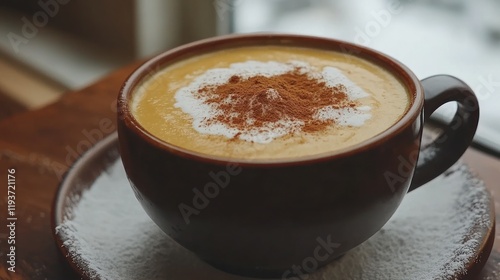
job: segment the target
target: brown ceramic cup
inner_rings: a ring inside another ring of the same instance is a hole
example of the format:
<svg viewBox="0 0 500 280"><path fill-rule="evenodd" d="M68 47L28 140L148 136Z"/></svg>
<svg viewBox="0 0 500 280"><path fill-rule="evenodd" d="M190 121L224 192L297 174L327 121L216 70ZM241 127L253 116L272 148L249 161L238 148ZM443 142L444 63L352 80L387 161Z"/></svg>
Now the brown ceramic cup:
<svg viewBox="0 0 500 280"><path fill-rule="evenodd" d="M406 193L435 178L457 161L470 144L476 129L479 115L478 102L472 90L459 79L444 75L434 76L420 81L408 68L389 56L361 46L331 39L292 35L256 34L219 37L192 43L171 50L152 58L131 74L120 91L118 106L118 128L121 156L132 187L142 206L158 226L177 242L213 266L232 273L249 276L288 278L313 271L337 258L366 240L383 227L396 210ZM153 72L177 61L208 52L242 46L263 46L267 45L294 46L346 52L370 61L384 68L403 82L411 96L409 109L399 121L383 132L359 144L327 154L278 161L230 159L200 154L162 141L144 129L130 112L130 99L142 80ZM452 121L430 145L424 148L420 147L423 125L437 108L448 102L457 102L458 108Z"/></svg>

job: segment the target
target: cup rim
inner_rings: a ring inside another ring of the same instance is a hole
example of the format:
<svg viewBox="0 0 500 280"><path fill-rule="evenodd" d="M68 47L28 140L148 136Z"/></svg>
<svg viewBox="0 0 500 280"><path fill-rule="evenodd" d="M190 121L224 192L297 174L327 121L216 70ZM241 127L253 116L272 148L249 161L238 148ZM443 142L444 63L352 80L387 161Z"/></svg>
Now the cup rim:
<svg viewBox="0 0 500 280"><path fill-rule="evenodd" d="M252 34L236 34L213 37L182 45L166 51L151 58L135 69L127 78L120 89L117 102L118 122L122 122L126 127L141 138L157 148L176 155L202 161L224 164L231 163L246 166L253 166L294 165L299 163L325 161L350 156L373 148L380 145L401 132L411 125L417 117L421 114L424 103L424 92L420 81L409 68L397 60L379 51L357 44L336 39L304 35L271 33L254 33ZM302 47L347 52L362 59L367 60L383 68L399 79L406 88L411 98L409 106L405 114L390 127L378 134L357 144L341 149L317 154L298 157L269 159L246 159L216 156L193 151L164 141L147 131L132 114L130 108L130 100L135 88L152 70L161 68L180 60L197 55L227 48L264 45L276 45Z"/></svg>

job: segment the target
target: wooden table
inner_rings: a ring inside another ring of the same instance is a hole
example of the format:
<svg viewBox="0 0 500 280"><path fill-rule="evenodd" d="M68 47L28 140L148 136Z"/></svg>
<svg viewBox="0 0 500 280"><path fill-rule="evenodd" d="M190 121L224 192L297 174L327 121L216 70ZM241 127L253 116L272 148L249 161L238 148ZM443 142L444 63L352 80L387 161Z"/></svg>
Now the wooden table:
<svg viewBox="0 0 500 280"><path fill-rule="evenodd" d="M40 279L59 280L78 279L60 255L52 236L51 218L51 206L62 175L77 157L90 146L115 131L115 102L120 86L127 76L139 64L134 64L120 70L84 89L66 94L60 101L42 109L15 115L0 122L0 178L1 182L0 219L0 279ZM464 158L486 183L496 198L497 208L497 226L500 215L500 160L470 148ZM16 226L16 259L15 274L7 270L6 256L9 248L5 225L7 217L7 169L15 168L16 186L15 208ZM495 247L488 262L479 279L486 280L500 279L500 230L497 230Z"/></svg>

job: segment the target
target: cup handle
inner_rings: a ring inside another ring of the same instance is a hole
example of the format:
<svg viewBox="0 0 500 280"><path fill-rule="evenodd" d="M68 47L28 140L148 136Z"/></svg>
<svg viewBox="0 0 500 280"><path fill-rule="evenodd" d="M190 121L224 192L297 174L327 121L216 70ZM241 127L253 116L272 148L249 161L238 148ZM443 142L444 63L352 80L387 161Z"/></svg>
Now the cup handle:
<svg viewBox="0 0 500 280"><path fill-rule="evenodd" d="M457 110L450 124L448 124L437 138L430 144L421 150L412 182L408 191L411 191L428 182L441 174L458 161L471 143L477 127L479 118L479 106L478 101L471 88L462 81L457 78L446 75L435 75L421 81L423 86L425 95L424 112L424 123L428 120L431 114L437 109L445 103L453 101L457 103Z"/></svg>

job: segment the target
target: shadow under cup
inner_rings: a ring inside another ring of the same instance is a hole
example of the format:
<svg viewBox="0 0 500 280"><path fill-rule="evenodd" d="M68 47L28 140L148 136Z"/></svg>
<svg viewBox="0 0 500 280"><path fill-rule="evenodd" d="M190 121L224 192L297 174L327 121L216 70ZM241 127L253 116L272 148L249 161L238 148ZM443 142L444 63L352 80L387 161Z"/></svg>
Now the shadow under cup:
<svg viewBox="0 0 500 280"><path fill-rule="evenodd" d="M153 221L174 240L213 266L232 273L248 276L286 278L305 273L309 273L328 263L365 241L380 229L394 213L406 193L439 175L458 160L471 142L476 129L479 113L478 102L470 88L458 79L442 75L419 81L411 71L399 62L381 53L359 46L331 39L293 35L258 34L254 35L238 35L208 39L179 47L154 57L131 74L121 89L118 104L118 130L121 155L129 180L137 198ZM405 85L411 97L409 109L401 119L387 130L361 143L342 150L320 155L286 160L236 160L200 154L163 142L146 131L131 114L130 101L135 89L148 74L180 60L207 52L242 46L262 46L266 45L295 46L337 51L354 55L377 64L391 73ZM455 100L458 108L453 120L443 132L430 146L420 151L420 142L423 124L433 111L443 104ZM417 162L419 151L427 155ZM189 213L189 218L185 219L184 213Z"/></svg>

